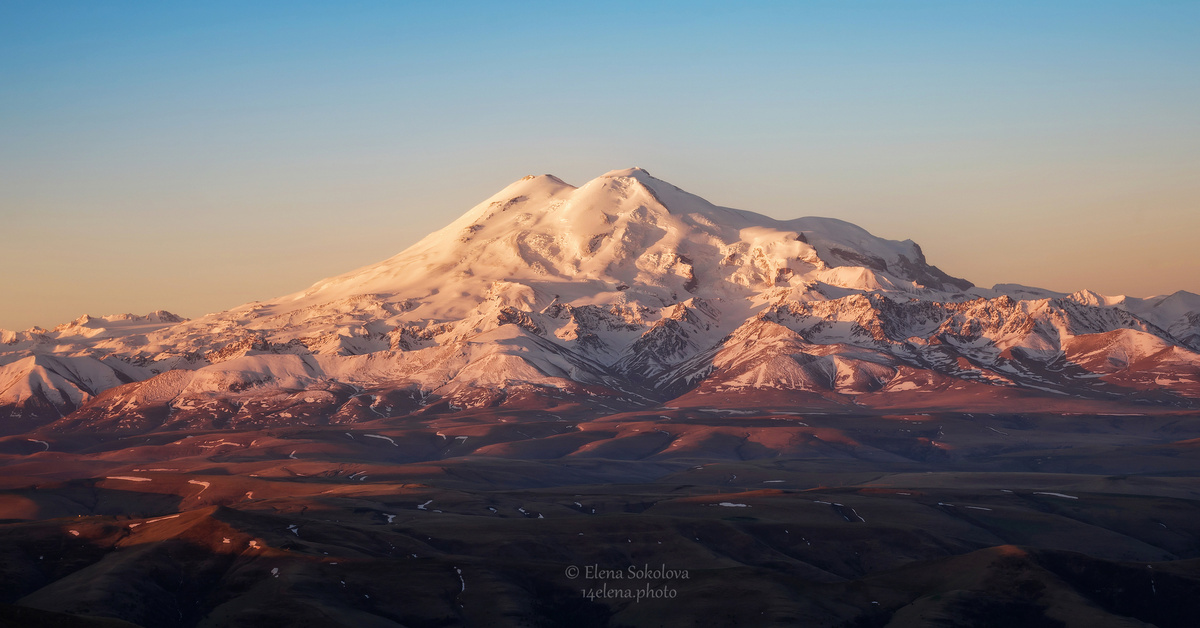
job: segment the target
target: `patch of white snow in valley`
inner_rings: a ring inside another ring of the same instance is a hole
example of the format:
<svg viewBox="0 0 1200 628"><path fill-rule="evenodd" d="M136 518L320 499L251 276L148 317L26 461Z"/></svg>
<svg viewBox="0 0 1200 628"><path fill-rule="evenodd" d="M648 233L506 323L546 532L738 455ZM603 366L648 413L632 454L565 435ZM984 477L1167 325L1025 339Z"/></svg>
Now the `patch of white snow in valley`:
<svg viewBox="0 0 1200 628"><path fill-rule="evenodd" d="M1075 500L1079 499L1078 497L1054 492L1034 492L1035 495L1042 495L1053 496L1062 498Z"/></svg>
<svg viewBox="0 0 1200 628"><path fill-rule="evenodd" d="M427 506L432 503L433 499L431 499L426 502L422 504L417 505L417 509L422 510L427 510Z"/></svg>
<svg viewBox="0 0 1200 628"><path fill-rule="evenodd" d="M192 480L188 480L188 484L198 485L202 487L200 491L196 494L197 496L202 493L208 488L210 487L210 483L206 481Z"/></svg>
<svg viewBox="0 0 1200 628"><path fill-rule="evenodd" d="M43 445L44 449L43 451L49 451L50 447L49 443L45 441L29 438L28 441L36 443Z"/></svg>
<svg viewBox="0 0 1200 628"><path fill-rule="evenodd" d="M150 524L162 521L176 518L180 516L180 514L173 515L147 520L140 523L129 524L128 527L133 528L143 524Z"/></svg>
<svg viewBox="0 0 1200 628"><path fill-rule="evenodd" d="M375 434L364 434L365 437L373 438L377 439L386 440L394 446L398 447L397 443L391 438L386 436Z"/></svg>
<svg viewBox="0 0 1200 628"><path fill-rule="evenodd" d="M717 505L724 507L750 507L746 504L740 503L726 502L721 502Z"/></svg>
<svg viewBox="0 0 1200 628"><path fill-rule="evenodd" d="M152 479L142 477L132 476L109 476L104 479L117 480L137 482L148 482Z"/></svg>

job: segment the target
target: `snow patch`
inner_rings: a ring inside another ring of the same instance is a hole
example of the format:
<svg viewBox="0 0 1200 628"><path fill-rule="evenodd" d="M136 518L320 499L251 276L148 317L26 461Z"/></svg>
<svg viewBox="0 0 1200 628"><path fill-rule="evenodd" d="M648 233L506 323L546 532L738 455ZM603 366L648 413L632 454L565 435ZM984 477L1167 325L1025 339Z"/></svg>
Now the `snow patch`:
<svg viewBox="0 0 1200 628"><path fill-rule="evenodd" d="M1054 492L1034 492L1035 495L1042 495L1053 496L1068 499L1074 500L1078 500L1078 497Z"/></svg>
<svg viewBox="0 0 1200 628"><path fill-rule="evenodd" d="M373 434L364 434L365 437L378 439L382 440L386 440L394 446L398 447L397 443L391 438L383 435Z"/></svg>

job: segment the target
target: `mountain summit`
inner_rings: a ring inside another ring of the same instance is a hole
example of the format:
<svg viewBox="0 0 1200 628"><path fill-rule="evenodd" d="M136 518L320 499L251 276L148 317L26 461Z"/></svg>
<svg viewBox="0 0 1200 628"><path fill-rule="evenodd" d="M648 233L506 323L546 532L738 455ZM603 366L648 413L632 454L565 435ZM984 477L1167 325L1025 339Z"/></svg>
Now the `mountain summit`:
<svg viewBox="0 0 1200 628"><path fill-rule="evenodd" d="M778 404L906 406L1074 399L1191 405L1200 392L1200 297L1187 293L1149 299L1109 298L1086 291L1069 295L1009 284L982 290L929 264L917 243L878 238L860 227L832 218L777 219L716 205L634 168L609 172L576 188L551 175L524 177L391 259L322 281L301 292L186 321L162 311L146 317L85 318L50 331L0 332L0 414L11 430L52 422L49 428L143 431L165 428L363 421L411 413L451 412L484 407L611 410L674 404L737 404L752 396Z"/></svg>
<svg viewBox="0 0 1200 628"><path fill-rule="evenodd" d="M920 248L911 241L897 242L880 239L849 223L823 217L781 221L749 212L720 207L655 178L640 168L611 171L577 188L551 175L531 176L519 180L407 250L386 261L317 284L300 295L282 298L278 303L318 303L361 294L403 294L407 298L427 295L437 290L454 294L449 298L427 298L424 303L463 307L484 297L492 281L520 281L536 290L564 296L594 294L597 282L634 287L666 305L691 297L741 297L767 289L784 288L806 290L822 285L853 290L965 290L972 285L926 264Z"/></svg>

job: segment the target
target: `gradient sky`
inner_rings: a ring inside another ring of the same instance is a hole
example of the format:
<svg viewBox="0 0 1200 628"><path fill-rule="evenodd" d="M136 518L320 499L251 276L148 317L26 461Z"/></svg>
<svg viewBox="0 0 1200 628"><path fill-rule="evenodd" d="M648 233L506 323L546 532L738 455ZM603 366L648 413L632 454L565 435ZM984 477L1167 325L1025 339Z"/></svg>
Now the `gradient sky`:
<svg viewBox="0 0 1200 628"><path fill-rule="evenodd" d="M554 173L576 186L608 170L636 166L714 202L783 218L813 215L841 217L884 237L917 240L933 264L985 287L1001 282L1144 296L1200 287L1200 3L1184 1L1090 2L792 2L416 3L30 2L0 0L0 328L56 325L79 316L167 309L190 317L299 290L322 278L389 257L526 173Z"/></svg>

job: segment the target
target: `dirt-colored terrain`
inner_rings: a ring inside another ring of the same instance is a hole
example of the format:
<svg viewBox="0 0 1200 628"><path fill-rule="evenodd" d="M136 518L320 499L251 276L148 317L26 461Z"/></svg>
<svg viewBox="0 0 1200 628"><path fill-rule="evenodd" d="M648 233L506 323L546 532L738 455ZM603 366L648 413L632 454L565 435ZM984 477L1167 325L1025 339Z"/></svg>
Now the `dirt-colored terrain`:
<svg viewBox="0 0 1200 628"><path fill-rule="evenodd" d="M0 439L0 624L18 626L911 626L1194 626L1200 578L1200 422L1193 414L1116 412L1106 414L810 412L795 408L666 408L596 417L544 411L459 413L334 426L133 435L31 433Z"/></svg>

